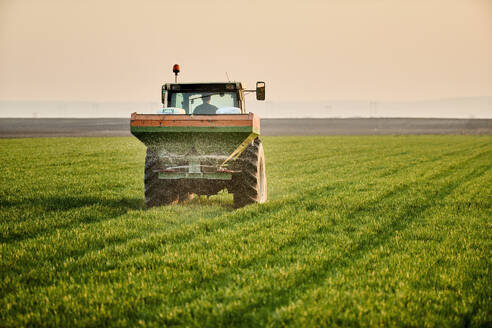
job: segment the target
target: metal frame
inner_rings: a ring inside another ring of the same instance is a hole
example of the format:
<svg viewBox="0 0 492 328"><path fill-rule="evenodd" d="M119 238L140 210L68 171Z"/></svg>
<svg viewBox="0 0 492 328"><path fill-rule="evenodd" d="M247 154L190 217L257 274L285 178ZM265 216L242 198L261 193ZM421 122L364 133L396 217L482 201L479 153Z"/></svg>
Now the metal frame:
<svg viewBox="0 0 492 328"><path fill-rule="evenodd" d="M196 173L184 172L159 172L158 178L166 180L189 179L195 179L218 180L232 180L232 173L223 172L200 172Z"/></svg>

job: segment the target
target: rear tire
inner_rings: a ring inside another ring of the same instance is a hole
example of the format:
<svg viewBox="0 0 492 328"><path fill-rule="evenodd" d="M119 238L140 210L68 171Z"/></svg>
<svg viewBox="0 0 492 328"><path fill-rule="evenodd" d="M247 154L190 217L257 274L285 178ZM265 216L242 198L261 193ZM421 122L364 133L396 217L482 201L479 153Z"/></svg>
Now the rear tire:
<svg viewBox="0 0 492 328"><path fill-rule="evenodd" d="M265 165L265 159L263 147L260 139L256 138L244 151L237 160L237 163L241 172L237 174L233 177L233 183L234 207L239 208L252 203L263 203L267 201L267 183Z"/></svg>
<svg viewBox="0 0 492 328"><path fill-rule="evenodd" d="M145 184L145 203L147 208L175 203L178 201L179 197L177 190L177 184L172 180L167 180L159 179L157 170L162 169L160 161L157 155L148 148L145 163L145 176L144 180Z"/></svg>

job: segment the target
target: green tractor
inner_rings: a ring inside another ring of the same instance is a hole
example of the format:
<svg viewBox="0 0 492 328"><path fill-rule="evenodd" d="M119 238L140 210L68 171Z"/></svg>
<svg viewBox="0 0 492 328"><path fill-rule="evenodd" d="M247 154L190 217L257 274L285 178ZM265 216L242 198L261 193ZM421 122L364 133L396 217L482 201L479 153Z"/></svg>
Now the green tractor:
<svg viewBox="0 0 492 328"><path fill-rule="evenodd" d="M162 85L162 95L163 109L157 114L131 114L130 132L147 146L147 153L145 161L145 201L147 208L180 202L191 198L193 194L204 195L214 195L224 189L233 194L235 209L253 203L264 203L267 199L267 182L263 147L260 138L260 118L252 113L246 113L244 101L245 92L255 92L257 100L265 100L265 82L257 82L256 90L245 90L240 82L206 83L179 83L175 82ZM173 71L179 74L179 65L174 65Z"/></svg>

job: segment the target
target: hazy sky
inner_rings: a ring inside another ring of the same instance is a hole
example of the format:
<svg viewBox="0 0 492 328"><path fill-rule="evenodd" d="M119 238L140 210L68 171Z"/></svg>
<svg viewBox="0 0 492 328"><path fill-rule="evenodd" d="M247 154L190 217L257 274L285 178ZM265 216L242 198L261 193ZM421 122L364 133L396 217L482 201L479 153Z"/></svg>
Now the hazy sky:
<svg viewBox="0 0 492 328"><path fill-rule="evenodd" d="M244 81L251 88L256 80L267 81L267 96L269 100L410 100L455 97L492 96L492 0L335 0L287 1L183 0L177 1L65 0L0 0L0 100L95 101L158 101L161 83L173 81L172 64L179 63L182 69L181 81L225 81L227 72L232 80Z"/></svg>

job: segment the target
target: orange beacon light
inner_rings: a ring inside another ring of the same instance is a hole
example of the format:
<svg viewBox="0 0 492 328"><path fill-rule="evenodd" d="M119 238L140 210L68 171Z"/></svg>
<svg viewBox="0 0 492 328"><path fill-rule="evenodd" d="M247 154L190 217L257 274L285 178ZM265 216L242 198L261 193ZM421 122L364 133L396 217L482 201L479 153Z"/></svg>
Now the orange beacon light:
<svg viewBox="0 0 492 328"><path fill-rule="evenodd" d="M173 67L173 71L175 75L175 83L177 83L177 78L179 71L180 73L180 68L179 64L174 64Z"/></svg>

